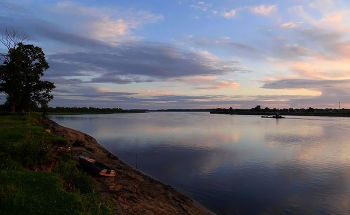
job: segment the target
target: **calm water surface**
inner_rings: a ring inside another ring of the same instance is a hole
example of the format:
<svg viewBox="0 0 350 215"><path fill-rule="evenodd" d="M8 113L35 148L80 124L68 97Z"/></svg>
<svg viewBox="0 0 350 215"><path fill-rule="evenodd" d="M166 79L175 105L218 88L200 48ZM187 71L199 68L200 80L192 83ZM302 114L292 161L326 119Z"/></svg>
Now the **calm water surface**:
<svg viewBox="0 0 350 215"><path fill-rule="evenodd" d="M53 120L62 125L82 131L94 137L106 148L131 166L138 169L171 186L190 197L217 214L350 214L350 118L312 117L291 116L284 119L265 119L258 116L214 115L207 113L144 113L142 114L83 115L75 116L51 116Z"/></svg>

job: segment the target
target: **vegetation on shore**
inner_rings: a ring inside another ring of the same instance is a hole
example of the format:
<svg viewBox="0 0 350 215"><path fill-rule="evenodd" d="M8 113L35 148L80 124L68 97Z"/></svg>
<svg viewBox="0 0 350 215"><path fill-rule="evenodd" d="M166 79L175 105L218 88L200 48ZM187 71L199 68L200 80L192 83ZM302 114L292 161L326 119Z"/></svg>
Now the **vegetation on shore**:
<svg viewBox="0 0 350 215"><path fill-rule="evenodd" d="M137 109L126 110L119 108L104 108L86 107L49 107L47 110L49 115L67 115L86 114L104 114L123 113L142 113L147 112L147 110Z"/></svg>
<svg viewBox="0 0 350 215"><path fill-rule="evenodd" d="M227 109L225 108L220 108L214 109L209 113L214 114L220 114L243 115L276 115L274 114L278 113L281 115L307 116L331 116L346 117L350 117L350 109L336 109L324 108L326 109L314 108L310 107L306 109L304 108L297 109L291 108L285 108L281 109L273 108L267 108L269 107L261 108L260 105L259 105L255 107L250 109L234 109L231 107Z"/></svg>
<svg viewBox="0 0 350 215"><path fill-rule="evenodd" d="M148 110L138 109L133 109L127 110L119 108L105 108L85 107L47 107L45 111L45 115L70 115L91 114L104 114L125 113L143 113L148 112ZM0 115L5 114L7 114L6 109L7 111L6 105L0 105ZM38 108L32 108L32 111L37 112L39 112L43 110L41 109L37 107Z"/></svg>
<svg viewBox="0 0 350 215"><path fill-rule="evenodd" d="M65 138L57 136L46 131L44 127L43 120L39 114L31 113L33 114L4 114L0 116L0 214L112 214L112 207L108 200L102 198L96 191L96 186L92 177L77 169L72 158L70 146Z"/></svg>

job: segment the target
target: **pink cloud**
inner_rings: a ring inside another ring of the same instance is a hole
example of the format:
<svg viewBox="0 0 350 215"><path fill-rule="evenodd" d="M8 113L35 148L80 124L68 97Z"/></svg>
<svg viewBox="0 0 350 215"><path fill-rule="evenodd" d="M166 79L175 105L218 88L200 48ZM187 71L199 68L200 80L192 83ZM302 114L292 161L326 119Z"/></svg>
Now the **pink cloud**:
<svg viewBox="0 0 350 215"><path fill-rule="evenodd" d="M296 62L293 66L293 70L297 72L300 76L305 78L305 77L321 79L327 80L331 79L332 80L336 80L349 79L350 77L350 73L348 69L350 65L349 62L331 61L327 61L320 62L322 61L317 62L317 63L312 61L310 62Z"/></svg>
<svg viewBox="0 0 350 215"><path fill-rule="evenodd" d="M285 23L280 26L283 28L294 28L299 27L299 25L295 23L291 22L287 22L289 23Z"/></svg>
<svg viewBox="0 0 350 215"><path fill-rule="evenodd" d="M261 5L259 6L251 7L250 10L251 12L256 14L268 16L269 15L276 11L277 11L277 6L275 5Z"/></svg>
<svg viewBox="0 0 350 215"><path fill-rule="evenodd" d="M112 20L107 17L104 17L104 18L98 21L96 21L93 25L94 30L93 33L96 37L101 38L115 37L118 36L128 33L128 31L129 27L127 23L121 19L117 20Z"/></svg>
<svg viewBox="0 0 350 215"><path fill-rule="evenodd" d="M151 90L147 90L146 93L148 95L156 96L161 95L169 95L174 94L174 92L168 91Z"/></svg>
<svg viewBox="0 0 350 215"><path fill-rule="evenodd" d="M224 11L222 14L223 17L228 18L232 18L236 16L237 11L234 9L233 9L229 11Z"/></svg>
<svg viewBox="0 0 350 215"><path fill-rule="evenodd" d="M186 85L189 85L196 89L209 90L232 89L237 89L239 88L239 84L236 82L232 80L221 81L216 78L217 77L209 76L196 76L194 77L181 79L177 79L177 81L179 81Z"/></svg>
<svg viewBox="0 0 350 215"><path fill-rule="evenodd" d="M103 41L117 41L121 39L136 40L131 34L131 29L135 29L143 25L157 22L163 19L163 15L159 14L154 14L147 11L135 11L131 9L124 11L115 8L101 7L87 7L76 3L66 2L61 2L54 7L50 8L50 12L65 19L69 19L71 28L69 31Z"/></svg>

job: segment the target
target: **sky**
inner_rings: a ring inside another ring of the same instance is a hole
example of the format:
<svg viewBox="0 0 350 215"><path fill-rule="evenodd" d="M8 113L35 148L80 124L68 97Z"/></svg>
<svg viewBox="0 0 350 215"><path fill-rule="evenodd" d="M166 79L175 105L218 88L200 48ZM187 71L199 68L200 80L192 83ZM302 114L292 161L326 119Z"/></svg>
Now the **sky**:
<svg viewBox="0 0 350 215"><path fill-rule="evenodd" d="M33 44L43 49L50 67L42 78L54 82L56 86L50 106L103 107L130 109L210 108L252 108L258 105L271 108L339 108L350 108L350 2L343 0L225 0L207 1L185 0L95 0L73 1L39 0L0 0L0 35L8 28L14 28L24 32L29 37L28 44ZM7 53L5 46L0 45L0 53Z"/></svg>

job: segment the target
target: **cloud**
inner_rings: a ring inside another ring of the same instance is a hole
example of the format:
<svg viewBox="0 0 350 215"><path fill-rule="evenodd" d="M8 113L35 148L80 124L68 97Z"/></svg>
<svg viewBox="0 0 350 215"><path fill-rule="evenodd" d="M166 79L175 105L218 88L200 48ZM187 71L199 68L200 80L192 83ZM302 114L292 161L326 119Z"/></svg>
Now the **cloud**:
<svg viewBox="0 0 350 215"><path fill-rule="evenodd" d="M280 25L282 28L294 28L299 27L299 25L295 23L291 22L286 22L288 23L284 23Z"/></svg>
<svg viewBox="0 0 350 215"><path fill-rule="evenodd" d="M350 10L344 9L348 6L341 1L312 1L306 6L302 6L294 7L292 11L298 18L303 20L303 24L304 28L299 27L294 29L293 33L297 41L305 47L312 51L315 55L322 56L329 59L336 60L340 58L347 59L350 57L350 52L347 50L350 43L348 36L350 32L350 26L347 20L350 19ZM292 28L294 23L292 22L283 24L285 28ZM319 15L317 16L313 15L316 11Z"/></svg>
<svg viewBox="0 0 350 215"><path fill-rule="evenodd" d="M317 107L322 107L321 104L331 104L325 107L335 107L338 105L338 99L343 99L342 102L349 98L345 96L341 98L337 97L327 97L288 95L259 95L245 96L239 95L235 96L219 95L178 95L173 92L169 91L166 95L162 94L147 94L147 96L143 96L139 94L125 94L124 96L122 91L121 94L115 93L104 94L97 90L86 93L80 91L80 87L74 88L79 91L70 91L65 94L55 94L55 99L50 102L50 106L83 106L106 107L111 107L111 103L115 107L125 108L128 109L132 107L151 109L155 109L188 108L219 108L217 107L227 108L231 107L236 108L252 108L257 105L280 108L292 107L297 108L307 108L311 106L320 105ZM341 105L346 105L345 102Z"/></svg>
<svg viewBox="0 0 350 215"><path fill-rule="evenodd" d="M305 40L315 43L316 43L319 45L328 41L329 44L329 42L333 43L340 40L342 37L344 35L338 32L332 31L328 29L323 29L315 27L311 27L309 28L304 28L297 31L295 31L305 38Z"/></svg>
<svg viewBox="0 0 350 215"><path fill-rule="evenodd" d="M211 3L199 2L196 4L192 4L191 7L197 10L207 11L211 6L212 8L212 1Z"/></svg>
<svg viewBox="0 0 350 215"><path fill-rule="evenodd" d="M201 39L197 39L195 42L200 45L205 46L211 45L214 43L212 41L207 39L208 38L199 38Z"/></svg>
<svg viewBox="0 0 350 215"><path fill-rule="evenodd" d="M99 40L88 37L75 29L75 31L63 28L54 22L50 22L51 18L45 19L37 17L37 14L34 14L29 10L22 9L22 7L14 3L7 3L9 9L7 10L1 7L1 4L5 4L0 2L0 12L3 12L4 15L0 16L0 31L5 33L5 29L8 28L20 29L28 35L30 40L39 43L48 39L52 41L56 41L59 42L59 46L65 45L68 47L78 47L82 48L87 47L93 48L102 47L107 47L107 43ZM44 14L48 12L43 9L39 9L38 14ZM76 18L72 18L71 22L75 22ZM19 10L21 12L18 14L17 14ZM7 20L11 20L10 22ZM77 25L77 29L79 28Z"/></svg>
<svg viewBox="0 0 350 215"><path fill-rule="evenodd" d="M11 2L0 2L0 12L3 14L0 17L0 30L4 30L7 27L12 27L22 29L29 35L31 40L41 41L42 37L56 41L67 42L75 37L80 38L70 42L73 44L80 44L85 45L84 41L91 41L103 43L116 44L122 41L140 40L132 35L132 29L136 29L143 25L155 23L163 20L163 14L156 14L146 11L136 11L132 9L125 10L121 10L117 8L97 7L88 7L70 2L63 2L47 6L35 5L35 11L26 9L26 7L33 8L34 3L28 2L22 2L24 6ZM78 41L83 39L83 43ZM69 25L62 24L69 23Z"/></svg>
<svg viewBox="0 0 350 215"><path fill-rule="evenodd" d="M150 109L161 108L212 108L223 107L227 108L231 106L238 108L249 107L254 107L258 104L265 106L273 106L278 107L279 101L294 98L302 98L299 96L237 96L213 95L183 95L169 91L165 92L147 91L145 95L142 95L138 93L122 92L116 92L106 89L102 89L98 87L84 86L77 84L71 85L60 85L54 92L55 99L50 102L50 106L79 106L110 107L114 103L113 107L117 107L129 109L130 107ZM194 77L188 81L195 84L201 85L200 81L196 81Z"/></svg>
<svg viewBox="0 0 350 215"><path fill-rule="evenodd" d="M114 103L118 104L118 107L124 108L137 107L142 108L142 107L151 109L158 108L167 107L165 108L188 107L192 105L192 104L197 105L201 103L200 101L205 101L209 102L211 98L216 98L212 96L197 96L175 95L156 95L145 97L140 97L136 94L125 93L121 92L115 92L107 93L99 91L97 88L89 87L83 88L79 87L75 87L69 90L65 90L62 92L55 93L55 99L49 104L52 106L86 106L86 105L98 107L110 107L110 103Z"/></svg>
<svg viewBox="0 0 350 215"><path fill-rule="evenodd" d="M250 7L250 11L253 13L266 16L270 15L274 12L276 12L278 8L277 7L276 5L259 5L261 6Z"/></svg>
<svg viewBox="0 0 350 215"><path fill-rule="evenodd" d="M234 9L233 9L229 11L224 11L222 14L222 16L229 19L230 18L232 18L236 16L237 11Z"/></svg>
<svg viewBox="0 0 350 215"><path fill-rule="evenodd" d="M236 82L232 80L228 80L222 81L223 80L218 80L218 78L213 76L193 76L195 77L183 78L175 79L175 81L180 81L178 82L184 83L189 86L193 86L191 87L195 89L206 90L211 90L230 89L238 89L240 85Z"/></svg>
<svg viewBox="0 0 350 215"><path fill-rule="evenodd" d="M349 85L350 83L350 79L338 80L321 80L299 79L283 79L281 80L273 81L265 83L261 88L270 89L312 89L316 90L320 92L320 94L316 96L306 96L290 98L288 100L290 107L307 107L330 108L338 108L338 102L341 102L344 107L350 105L349 101L350 97L350 89Z"/></svg>
<svg viewBox="0 0 350 215"><path fill-rule="evenodd" d="M107 98L118 98L128 96L136 95L136 93L122 92L117 92L107 91L106 89L102 89L102 90L98 88L89 86L71 85L72 86L67 86L55 89L54 95L57 96L63 96L61 95L72 97L81 96L86 97Z"/></svg>
<svg viewBox="0 0 350 215"><path fill-rule="evenodd" d="M277 57L284 59L295 59L310 55L308 48L301 46L297 44L279 44L277 42L274 50Z"/></svg>
<svg viewBox="0 0 350 215"><path fill-rule="evenodd" d="M344 1L334 0L336 1L328 0L312 0L314 1L308 2L307 6L318 11L319 12L324 15L324 14L328 14L331 12L341 10L347 5L343 3L345 2Z"/></svg>
<svg viewBox="0 0 350 215"><path fill-rule="evenodd" d="M78 78L71 78L67 77L69 78L59 77L61 78L53 77L49 77L43 76L42 79L48 81L52 82L56 85L75 85L83 83L83 80L82 80Z"/></svg>
<svg viewBox="0 0 350 215"><path fill-rule="evenodd" d="M197 49L193 49L193 47L191 50L203 57L210 60L214 62L218 62L222 60L217 56L213 54L206 50Z"/></svg>
<svg viewBox="0 0 350 215"><path fill-rule="evenodd" d="M148 82L158 80L166 80L170 78L185 77L200 75L222 75L242 70L235 66L234 62L224 61L216 57L205 51L199 52L188 51L163 44L151 43L132 43L134 44L122 45L111 48L109 52L92 52L60 53L48 55L48 60L51 66L47 73L47 77L55 77L60 76L64 77L75 76L80 76L88 82L99 83L113 83L124 84L134 82Z"/></svg>
<svg viewBox="0 0 350 215"><path fill-rule="evenodd" d="M350 45L350 41L344 41L342 42L337 42L333 44L329 47L329 51L330 50L339 57L346 58L344 59L349 59L350 57L350 49L349 51Z"/></svg>
<svg viewBox="0 0 350 215"><path fill-rule="evenodd" d="M130 103L134 107L141 107L136 103L143 101L134 97L137 96L137 93L123 92L118 92L108 91L105 89L101 89L97 87L77 85L71 85L69 86L65 85L61 85L53 91L54 99L50 102L50 106L66 106L71 107L75 106L80 107L86 107L90 106L97 107L111 107L111 103L115 107L130 108ZM126 104L118 105L124 102L129 102Z"/></svg>
<svg viewBox="0 0 350 215"><path fill-rule="evenodd" d="M349 63L348 62L341 59L337 60L331 60L323 59L316 60L318 59L314 59L307 62L294 62L291 66L293 71L294 71L301 77L313 78L325 80L339 80L350 79Z"/></svg>
<svg viewBox="0 0 350 215"><path fill-rule="evenodd" d="M228 36L221 36L223 37L219 37L223 40L230 40L232 38Z"/></svg>
<svg viewBox="0 0 350 215"><path fill-rule="evenodd" d="M139 27L141 25L153 23L158 22L163 19L163 15L159 14L154 14L147 11L134 11L133 9L121 10L117 8L101 7L88 7L80 5L75 3L69 2L65 2L63 3L59 3L55 6L50 8L49 11L53 13L57 16L67 19L73 19L72 21L78 20L78 22L83 26L76 26L86 31L83 33L90 33L94 34L98 33L103 32L101 39L108 37L122 35L127 33L130 29Z"/></svg>
<svg viewBox="0 0 350 215"><path fill-rule="evenodd" d="M111 20L110 18L106 17L105 17L100 20L93 23L93 33L95 37L100 38L105 38L118 36L123 35L127 33L128 27L127 23L121 19L117 20Z"/></svg>
<svg viewBox="0 0 350 215"><path fill-rule="evenodd" d="M98 40L76 34L68 33L60 31L55 30L51 27L45 26L38 26L36 31L40 37L59 42L64 45L76 48L81 48L81 50L96 49L110 49L110 45L108 43Z"/></svg>
<svg viewBox="0 0 350 215"><path fill-rule="evenodd" d="M260 15L268 16L277 11L278 7L275 5L259 5L261 6L249 7L248 6L241 8L233 9L229 11L226 11L222 12L222 16L228 19L235 17L237 15L237 11L240 10L244 10L248 9L251 12Z"/></svg>
<svg viewBox="0 0 350 215"><path fill-rule="evenodd" d="M252 46L248 44L232 42L229 42L225 43L225 46L232 48L238 51L239 52L254 52L258 51L257 49Z"/></svg>
<svg viewBox="0 0 350 215"><path fill-rule="evenodd" d="M213 41L206 38L202 38L195 40L195 43L203 47L215 47L225 49L229 51L230 53L240 57L245 57L255 59L259 58L261 59L265 57L265 51L257 48L249 44L244 43L240 42L240 43L236 42L232 42L230 41L230 37L221 37L217 40Z"/></svg>
<svg viewBox="0 0 350 215"><path fill-rule="evenodd" d="M271 89L298 89L302 88L309 89L314 89L327 88L341 85L345 85L350 84L350 79L340 80L320 80L300 79L282 79L284 80L280 80L268 82L263 85L262 88Z"/></svg>

